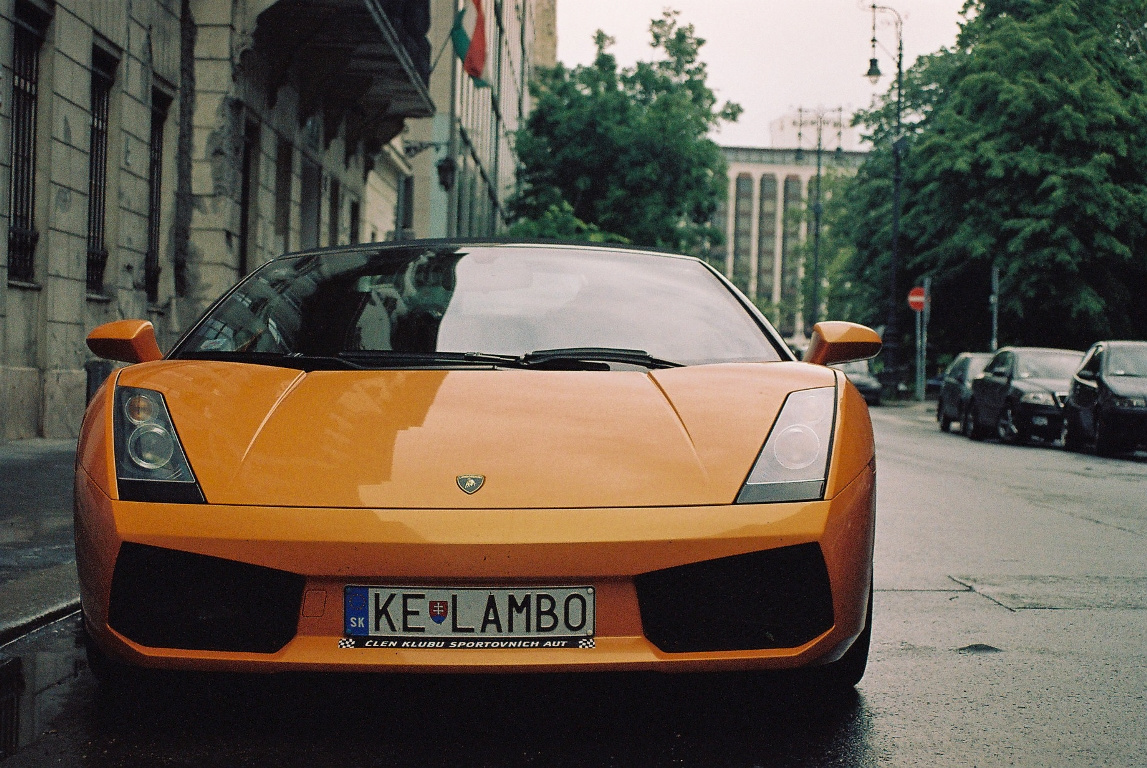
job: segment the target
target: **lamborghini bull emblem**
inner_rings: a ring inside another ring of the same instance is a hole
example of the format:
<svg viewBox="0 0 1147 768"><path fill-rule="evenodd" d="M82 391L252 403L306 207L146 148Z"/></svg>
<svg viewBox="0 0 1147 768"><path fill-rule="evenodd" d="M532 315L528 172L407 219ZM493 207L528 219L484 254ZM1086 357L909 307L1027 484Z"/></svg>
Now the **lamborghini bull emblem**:
<svg viewBox="0 0 1147 768"><path fill-rule="evenodd" d="M456 478L457 486L464 492L468 494L475 494L483 485L486 478L482 475L461 475Z"/></svg>

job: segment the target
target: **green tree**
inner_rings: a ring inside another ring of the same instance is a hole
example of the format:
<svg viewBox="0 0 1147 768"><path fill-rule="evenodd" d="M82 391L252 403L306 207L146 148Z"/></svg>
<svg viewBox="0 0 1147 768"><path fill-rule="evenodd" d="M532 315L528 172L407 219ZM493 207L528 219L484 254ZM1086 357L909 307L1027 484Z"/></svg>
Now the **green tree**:
<svg viewBox="0 0 1147 768"><path fill-rule="evenodd" d="M563 199L552 205L537 218L521 218L506 231L507 236L531 239L546 239L579 242L605 242L628 243L627 239L622 236L602 230L594 224L589 224L577 218L571 205Z"/></svg>
<svg viewBox="0 0 1147 768"><path fill-rule="evenodd" d="M723 236L711 219L726 190L725 164L719 148L707 135L723 121L734 121L742 110L735 104L720 105L707 83L706 65L697 58L704 41L696 36L692 25L679 25L676 11L667 11L650 25L652 46L662 57L621 69L608 50L613 40L600 31L596 35L597 55L592 65L569 69L561 65L541 71L531 87L536 106L515 140L522 166L518 174L519 188L509 203L514 220L538 222L549 216L567 216L566 204L575 220L636 244L700 253Z"/></svg>
<svg viewBox="0 0 1147 768"><path fill-rule="evenodd" d="M919 275L933 276L933 337L941 350L985 349L990 333L988 302L991 267L1001 271L1000 342L1082 347L1101 337L1147 337L1147 308L1138 298L1147 282L1147 63L1142 40L1147 16L1147 2L1132 0L968 0L966 20L955 49L921 58L908 72L904 97L908 119L902 219L903 293ZM875 317L882 317L886 304L891 185L891 118L895 95L891 91L877 108L860 115L877 147L847 194L854 222L853 298L864 296Z"/></svg>

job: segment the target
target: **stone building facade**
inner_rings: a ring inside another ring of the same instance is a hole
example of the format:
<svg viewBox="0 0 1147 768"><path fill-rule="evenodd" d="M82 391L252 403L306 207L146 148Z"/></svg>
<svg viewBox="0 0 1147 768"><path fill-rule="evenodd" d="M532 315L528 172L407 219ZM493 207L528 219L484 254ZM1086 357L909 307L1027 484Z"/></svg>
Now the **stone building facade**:
<svg viewBox="0 0 1147 768"><path fill-rule="evenodd" d="M531 106L528 84L536 67L556 64L556 0L484 0L488 65L487 85L479 85L464 72L448 41L456 0L431 0L432 22L429 36L435 53L443 52L430 78L430 93L438 109L433 119L411 121L406 136L408 151L414 154L411 231L418 237L493 236L504 229L506 222L505 202L514 189L518 160L513 148L513 133L524 123ZM449 189L438 180L450 182Z"/></svg>
<svg viewBox="0 0 1147 768"><path fill-rule="evenodd" d="M90 381L101 372L84 345L86 333L103 322L124 318L150 318L165 349L212 300L245 273L286 250L393 237L404 191L414 171L400 144L405 121L436 114L429 87L431 1L420 0L0 0L0 214L9 237L0 239L0 439L74 436L78 430Z"/></svg>
<svg viewBox="0 0 1147 768"><path fill-rule="evenodd" d="M802 338L807 335L800 304L801 281L803 277L800 246L809 234L810 223L805 215L806 203L816 184L816 151L808 150L743 147L724 147L723 151L728 167L728 200L718 209L717 222L725 229L725 244L713 260L744 293L765 307L772 307L772 319L785 338ZM822 151L822 174L832 172L854 172L865 156L865 151Z"/></svg>

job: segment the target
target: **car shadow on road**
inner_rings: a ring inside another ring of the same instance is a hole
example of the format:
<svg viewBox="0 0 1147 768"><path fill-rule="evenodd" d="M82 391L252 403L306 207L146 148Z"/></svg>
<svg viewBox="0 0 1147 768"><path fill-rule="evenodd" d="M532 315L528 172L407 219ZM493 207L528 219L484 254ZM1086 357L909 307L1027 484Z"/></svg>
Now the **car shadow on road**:
<svg viewBox="0 0 1147 768"><path fill-rule="evenodd" d="M589 765L866 766L879 763L871 743L871 715L860 694L852 690L832 697L815 696L787 678L742 674L696 675L615 674L541 675L153 675L126 689L98 692L90 742L149 761L203 766L246 764L302 765L419 766Z"/></svg>

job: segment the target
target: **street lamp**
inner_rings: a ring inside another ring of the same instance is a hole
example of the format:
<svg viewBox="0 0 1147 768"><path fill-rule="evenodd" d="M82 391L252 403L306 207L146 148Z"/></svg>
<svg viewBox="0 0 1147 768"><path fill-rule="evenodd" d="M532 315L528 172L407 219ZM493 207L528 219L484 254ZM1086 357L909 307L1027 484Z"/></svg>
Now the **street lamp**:
<svg viewBox="0 0 1147 768"><path fill-rule="evenodd" d="M897 68L896 91L895 130L893 136L893 202L890 260L889 297L883 344L885 361L884 380L885 387L896 387L898 380L899 350L899 298L897 284L899 264L899 233L902 177L901 160L904 149L904 139L901 133L903 58L902 20L898 12L892 8L872 3L872 52L868 71L865 76L875 85L881 76L877 58L876 18L878 11L892 14L895 20L897 43L896 64Z"/></svg>
<svg viewBox="0 0 1147 768"><path fill-rule="evenodd" d="M811 112L812 116L806 123L816 128L816 182L812 210L814 215L813 234L813 266L810 329L819 321L819 304L820 274L819 263L821 216L823 211L821 189L822 172L823 128L836 128L838 145L834 155L835 160L839 163L843 158L842 140L843 122L843 106L830 112L820 108ZM798 111L798 119L796 125L798 129L798 163L800 159L801 147L806 110L802 107ZM834 113L836 118L829 120L829 115Z"/></svg>

